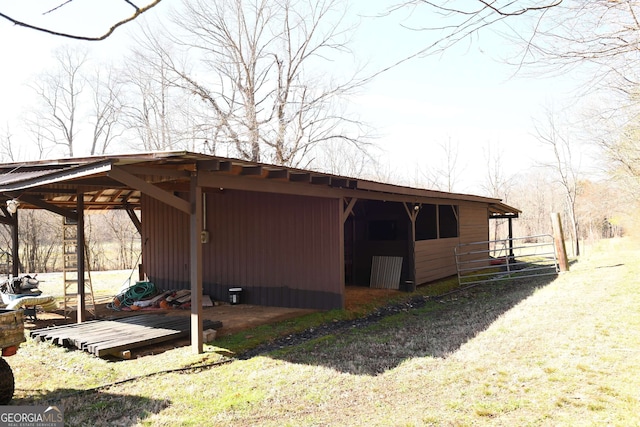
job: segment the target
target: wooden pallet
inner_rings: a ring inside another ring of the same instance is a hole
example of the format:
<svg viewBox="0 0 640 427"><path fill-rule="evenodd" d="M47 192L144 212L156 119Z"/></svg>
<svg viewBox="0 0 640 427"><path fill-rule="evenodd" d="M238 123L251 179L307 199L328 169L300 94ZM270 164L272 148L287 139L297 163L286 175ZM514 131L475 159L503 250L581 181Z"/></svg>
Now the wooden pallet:
<svg viewBox="0 0 640 427"><path fill-rule="evenodd" d="M75 347L101 357L112 355L120 355L123 351L186 337L190 335L190 317L184 316L170 316L158 314L144 314L113 320L97 320L74 324L31 330L30 335L33 339L41 341L49 341L60 346ZM218 329L222 327L222 322L205 320L203 329Z"/></svg>

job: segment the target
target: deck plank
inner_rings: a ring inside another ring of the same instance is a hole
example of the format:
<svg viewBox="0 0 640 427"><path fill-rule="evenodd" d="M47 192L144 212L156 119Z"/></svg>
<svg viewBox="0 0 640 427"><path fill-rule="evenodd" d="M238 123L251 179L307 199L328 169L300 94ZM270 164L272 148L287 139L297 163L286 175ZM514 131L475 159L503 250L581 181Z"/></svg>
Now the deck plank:
<svg viewBox="0 0 640 427"><path fill-rule="evenodd" d="M73 347L93 354L100 357L120 353L124 350L129 350L189 336L191 325L191 317L151 314L144 314L112 320L97 320L76 324L65 325L33 330L30 334L32 338L42 341L48 341L61 346ZM222 327L222 322L205 320L203 329L218 329Z"/></svg>

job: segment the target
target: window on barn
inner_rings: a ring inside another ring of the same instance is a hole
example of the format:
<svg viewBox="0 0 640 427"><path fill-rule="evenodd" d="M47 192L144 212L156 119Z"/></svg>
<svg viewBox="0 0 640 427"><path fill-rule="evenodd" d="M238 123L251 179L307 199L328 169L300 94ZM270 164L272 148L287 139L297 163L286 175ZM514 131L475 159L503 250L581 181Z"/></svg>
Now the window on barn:
<svg viewBox="0 0 640 427"><path fill-rule="evenodd" d="M416 219L415 225L416 241L423 240L438 239L437 209L436 205L430 204L423 204L421 207Z"/></svg>
<svg viewBox="0 0 640 427"><path fill-rule="evenodd" d="M458 206L454 205L438 205L439 231L439 238L449 238L458 237Z"/></svg>
<svg viewBox="0 0 640 427"><path fill-rule="evenodd" d="M368 227L369 240L376 241L392 241L397 239L397 235L398 231L396 222L391 220L375 220L369 222Z"/></svg>

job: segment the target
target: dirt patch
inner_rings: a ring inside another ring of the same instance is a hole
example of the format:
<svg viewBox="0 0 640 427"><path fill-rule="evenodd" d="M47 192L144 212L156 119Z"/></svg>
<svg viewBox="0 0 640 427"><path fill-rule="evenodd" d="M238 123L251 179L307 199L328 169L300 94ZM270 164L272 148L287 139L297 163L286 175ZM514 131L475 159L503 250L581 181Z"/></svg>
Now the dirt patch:
<svg viewBox="0 0 640 427"><path fill-rule="evenodd" d="M287 336L265 346L255 349L252 354L255 354L277 348L286 344L290 344L335 330L369 322L421 303L419 296L414 302L385 306L386 302L392 298L400 296L405 293L395 290L350 287L346 287L345 298L346 311L359 312L371 306L384 306L365 318L349 321L336 322L306 331L298 336ZM220 321L223 326L217 330L217 337L233 334L262 325L275 323L312 313L317 310L238 304L234 305L220 301L215 307L203 307L203 320ZM135 311L119 311L109 308L110 298L103 298L96 301L95 315L87 313L86 320L104 319L110 320L133 315L152 312L164 315L179 316L191 316L190 310L178 309L159 309ZM77 323L77 316L74 310L66 319L62 309L50 312L38 311L36 320L25 319L25 329L30 330ZM134 358L149 354L156 354L171 349L190 345L190 337L134 350Z"/></svg>
<svg viewBox="0 0 640 427"><path fill-rule="evenodd" d="M203 320L220 321L223 326L217 330L217 337L235 333L261 325L282 321L314 312L314 310L277 307L269 307L244 304L233 305L226 303L222 303L213 307L202 307ZM85 320L108 320L137 315L143 313L156 313L160 315L175 316L191 316L190 310L174 309L163 309L132 311L118 311L108 308L108 303L96 304L95 316L89 313ZM76 323L77 319L75 311L71 312L69 317L65 318L63 309L50 312L37 312L37 320L25 319L25 329L31 330ZM157 354L175 348L189 346L191 341L189 336L188 338L178 339L159 344L136 349L131 353L136 357L152 354Z"/></svg>

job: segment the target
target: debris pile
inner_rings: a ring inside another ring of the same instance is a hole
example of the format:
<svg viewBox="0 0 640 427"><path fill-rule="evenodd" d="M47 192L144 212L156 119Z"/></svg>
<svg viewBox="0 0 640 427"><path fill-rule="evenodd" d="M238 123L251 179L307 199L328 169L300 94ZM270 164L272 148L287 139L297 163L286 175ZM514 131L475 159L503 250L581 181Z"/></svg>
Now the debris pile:
<svg viewBox="0 0 640 427"><path fill-rule="evenodd" d="M158 309L191 309L191 291L186 289L161 291L157 290L155 285L151 282L138 282L135 284L125 289L113 298L113 301L106 306L110 309L120 311L155 310ZM205 303L211 299L207 297L204 299Z"/></svg>

